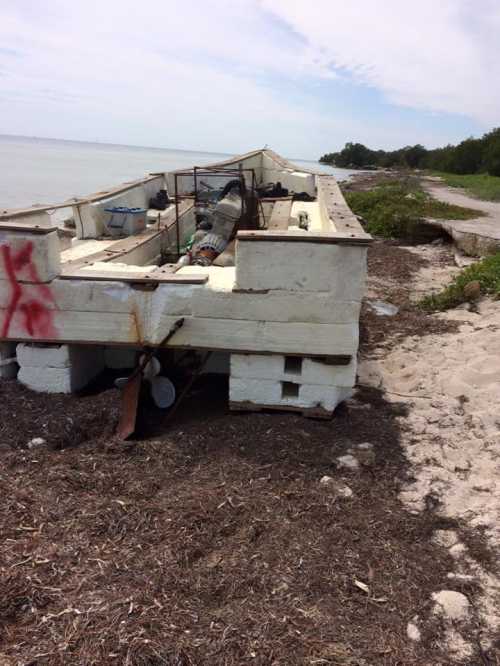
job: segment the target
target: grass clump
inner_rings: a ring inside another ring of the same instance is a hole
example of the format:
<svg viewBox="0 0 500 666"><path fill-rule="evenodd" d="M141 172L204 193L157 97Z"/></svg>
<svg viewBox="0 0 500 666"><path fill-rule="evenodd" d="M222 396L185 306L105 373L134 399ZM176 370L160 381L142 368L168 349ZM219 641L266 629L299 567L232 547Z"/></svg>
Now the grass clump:
<svg viewBox="0 0 500 666"><path fill-rule="evenodd" d="M355 214L363 217L366 221L366 229L369 233L386 238L415 239L430 234L422 222L424 218L451 219L472 219L484 214L480 211L451 205L432 198L410 179L377 186L368 191L347 192L345 197L348 204Z"/></svg>
<svg viewBox="0 0 500 666"><path fill-rule="evenodd" d="M428 311L440 311L449 309L461 304L468 300L466 293L464 293L465 287L470 283L475 281L479 282L481 293L500 296L500 253L489 256L461 271L454 279L449 286L440 292L427 296L420 301L419 305L424 309Z"/></svg>
<svg viewBox="0 0 500 666"><path fill-rule="evenodd" d="M500 201L500 176L494 176L487 174L476 174L462 175L440 172L434 174L441 177L446 184L452 187L463 188L469 193L478 198L483 200Z"/></svg>

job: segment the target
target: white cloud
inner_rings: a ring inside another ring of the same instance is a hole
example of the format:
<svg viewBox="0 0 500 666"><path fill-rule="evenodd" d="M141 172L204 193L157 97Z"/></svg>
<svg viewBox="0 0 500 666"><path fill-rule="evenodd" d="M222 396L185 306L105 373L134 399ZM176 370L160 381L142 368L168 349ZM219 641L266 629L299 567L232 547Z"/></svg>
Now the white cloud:
<svg viewBox="0 0 500 666"><path fill-rule="evenodd" d="M418 3L359 0L355 3L315 0L307 4L289 0L150 0L146 4L131 0L53 0L45 4L23 0L3 0L0 9L0 132L209 150L238 151L269 144L290 156L314 157L351 139L382 146L420 141L435 145L450 139L434 131L379 118L370 123L368 112L354 113L327 100L331 78L348 76L383 91L393 103L424 109L461 113L491 124L499 107L500 94L489 83L498 67L495 37L500 25L500 11L493 2L483 0L483 12L465 0L443 0L436 6L427 0ZM313 93L310 83L321 83Z"/></svg>
<svg viewBox="0 0 500 666"><path fill-rule="evenodd" d="M358 81L383 91L390 102L414 108L466 115L488 126L500 121L500 88L497 84L500 73L500 3L495 0L418 0L358 0L352 3L341 0L313 0L313 5L294 0L262 0L262 6L284 21L307 41L312 49L320 53L323 60L348 73Z"/></svg>
<svg viewBox="0 0 500 666"><path fill-rule="evenodd" d="M54 1L50 5L50 12L39 7L39 15L16 2L1 10L0 41L5 48L15 50L20 56L4 57L1 66L4 71L0 96L0 130L52 136L201 149L242 150L267 143L302 154L312 154L309 135L312 127L323 122L304 96L302 103L291 104L269 84L272 78L299 77L304 59L287 32L279 27L269 28L269 18L254 4L242 2L183 3L154 1L144 6L134 0L70 3Z"/></svg>

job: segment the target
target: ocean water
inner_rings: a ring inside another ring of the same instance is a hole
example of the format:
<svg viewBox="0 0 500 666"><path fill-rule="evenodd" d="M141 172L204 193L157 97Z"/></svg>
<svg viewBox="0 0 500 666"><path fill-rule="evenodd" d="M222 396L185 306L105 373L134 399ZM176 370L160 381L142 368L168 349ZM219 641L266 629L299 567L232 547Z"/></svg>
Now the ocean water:
<svg viewBox="0 0 500 666"><path fill-rule="evenodd" d="M129 146L0 135L0 210L28 206L35 204L54 204L76 196L82 196L118 185L122 182L137 179L150 172L170 170L198 166L225 159L232 156L227 154ZM331 173L339 179L347 179L353 172L348 170L332 168L315 162L293 159L293 163L308 169Z"/></svg>

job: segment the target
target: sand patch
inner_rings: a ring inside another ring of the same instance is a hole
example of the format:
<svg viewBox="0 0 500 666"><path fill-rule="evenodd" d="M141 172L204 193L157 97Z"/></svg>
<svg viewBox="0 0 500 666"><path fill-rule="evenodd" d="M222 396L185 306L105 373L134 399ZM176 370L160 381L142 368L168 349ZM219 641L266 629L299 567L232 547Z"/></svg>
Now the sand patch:
<svg viewBox="0 0 500 666"><path fill-rule="evenodd" d="M485 537L492 552L498 554L500 543L500 302L486 299L480 303L477 313L461 309L435 316L442 319L460 321L458 331L407 337L395 348L375 358L360 361L359 383L384 389L388 400L406 404L409 414L399 417L403 433L402 444L413 467L414 481L403 488L402 499L411 510L419 512L430 508L445 516L458 519L464 527L472 528ZM464 576L473 576L483 589L476 612L479 620L491 638L500 630L500 580L496 573L483 566L463 544L450 544L456 572ZM423 292L432 283L434 289L441 288L454 272L452 268L428 265L422 268L415 281ZM423 249L426 259L438 255L442 248ZM415 248L421 257L423 247Z"/></svg>

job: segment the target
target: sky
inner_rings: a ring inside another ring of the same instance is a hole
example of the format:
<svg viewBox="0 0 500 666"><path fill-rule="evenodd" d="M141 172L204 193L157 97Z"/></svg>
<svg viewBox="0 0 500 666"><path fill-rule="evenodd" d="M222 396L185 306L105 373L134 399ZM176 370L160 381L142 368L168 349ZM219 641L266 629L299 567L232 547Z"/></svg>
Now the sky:
<svg viewBox="0 0 500 666"><path fill-rule="evenodd" d="M236 153L268 145L288 157L313 159L342 147L348 141L359 141L373 148L391 149L419 142L431 148L482 134L500 123L500 0L343 0L144 0L2 0L0 4L0 133L147 146Z"/></svg>

